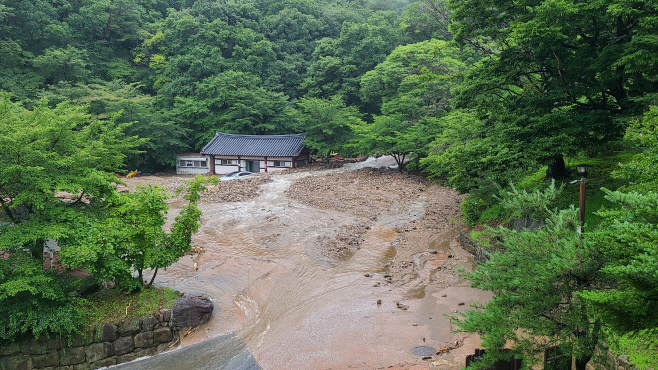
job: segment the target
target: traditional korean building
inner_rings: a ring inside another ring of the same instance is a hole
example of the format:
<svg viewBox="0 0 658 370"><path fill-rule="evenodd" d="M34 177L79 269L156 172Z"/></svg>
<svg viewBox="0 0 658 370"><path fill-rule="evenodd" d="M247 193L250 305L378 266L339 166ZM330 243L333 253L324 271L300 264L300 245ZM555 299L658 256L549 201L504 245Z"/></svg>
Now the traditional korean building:
<svg viewBox="0 0 658 370"><path fill-rule="evenodd" d="M225 174L235 171L268 172L292 168L308 163L309 157L309 152L303 144L304 136L296 134L286 135L242 135L217 132L215 136L201 151L201 155L210 157L210 173L215 174Z"/></svg>

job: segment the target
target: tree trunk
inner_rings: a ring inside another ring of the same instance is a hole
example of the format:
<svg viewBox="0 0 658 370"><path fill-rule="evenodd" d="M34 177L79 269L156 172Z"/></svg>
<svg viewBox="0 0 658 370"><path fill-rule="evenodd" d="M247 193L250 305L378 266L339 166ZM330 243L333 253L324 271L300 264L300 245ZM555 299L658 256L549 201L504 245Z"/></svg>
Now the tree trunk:
<svg viewBox="0 0 658 370"><path fill-rule="evenodd" d="M551 178L557 179L566 177L568 173L565 166L564 157L561 155L553 158L553 163L549 164L546 171L546 175Z"/></svg>
<svg viewBox="0 0 658 370"><path fill-rule="evenodd" d="M150 288L152 285L157 274L158 270L158 268L156 268L150 281L147 287L148 288Z"/></svg>
<svg viewBox="0 0 658 370"><path fill-rule="evenodd" d="M398 170L399 172L403 172L403 165L406 155L402 154L393 154L394 160L395 158L397 165L398 163Z"/></svg>
<svg viewBox="0 0 658 370"><path fill-rule="evenodd" d="M112 15L111 11L109 12L108 21L106 27L106 28L102 37L102 41L106 41L105 40L109 33L112 22Z"/></svg>

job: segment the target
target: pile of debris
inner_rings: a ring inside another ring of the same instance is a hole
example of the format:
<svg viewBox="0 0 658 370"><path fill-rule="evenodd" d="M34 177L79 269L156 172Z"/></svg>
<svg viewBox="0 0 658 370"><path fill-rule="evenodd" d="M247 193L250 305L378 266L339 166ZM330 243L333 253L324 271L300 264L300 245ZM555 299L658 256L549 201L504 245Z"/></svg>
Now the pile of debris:
<svg viewBox="0 0 658 370"><path fill-rule="evenodd" d="M260 193L259 186L272 181L271 174L265 173L260 173L239 179L224 181L220 182L217 186L209 186L208 191L201 194L201 203L218 203L241 202L257 197Z"/></svg>
<svg viewBox="0 0 658 370"><path fill-rule="evenodd" d="M325 236L317 238L322 246L322 252L325 258L330 259L336 259L344 256L348 256L354 249L358 249L365 239L365 235L375 221L376 221L376 217L370 218L360 218L354 223L341 227L335 237L331 238Z"/></svg>
<svg viewBox="0 0 658 370"><path fill-rule="evenodd" d="M319 208L333 209L367 217L373 217L392 210L396 203L405 203L420 196L428 187L432 185L431 181L419 176L412 175L389 169L381 168L363 168L363 169L347 172L307 177L300 179L293 184L287 192L287 196L308 205Z"/></svg>

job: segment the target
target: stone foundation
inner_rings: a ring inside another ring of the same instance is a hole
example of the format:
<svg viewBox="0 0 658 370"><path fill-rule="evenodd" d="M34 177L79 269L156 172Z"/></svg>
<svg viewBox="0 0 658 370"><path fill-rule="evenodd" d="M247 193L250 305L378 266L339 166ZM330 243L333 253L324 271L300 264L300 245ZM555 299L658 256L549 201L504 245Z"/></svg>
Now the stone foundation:
<svg viewBox="0 0 658 370"><path fill-rule="evenodd" d="M473 255L474 260L476 260L481 263L486 262L489 258L489 256L493 251L483 247L477 242L471 238L470 233L471 229L464 229L459 233L458 241L461 247Z"/></svg>
<svg viewBox="0 0 658 370"><path fill-rule="evenodd" d="M628 359L628 355L615 355L608 350L608 346L600 341L595 350L595 354L586 366L586 370L636 370L636 368Z"/></svg>
<svg viewBox="0 0 658 370"><path fill-rule="evenodd" d="M75 334L70 346L65 338L49 338L31 339L0 347L0 370L30 370L34 369L63 370L92 370L112 365L128 362L140 357L154 355L172 348L178 339L178 335L171 324L171 310L162 310L154 315L141 319L123 322L102 324L88 331L85 335Z"/></svg>

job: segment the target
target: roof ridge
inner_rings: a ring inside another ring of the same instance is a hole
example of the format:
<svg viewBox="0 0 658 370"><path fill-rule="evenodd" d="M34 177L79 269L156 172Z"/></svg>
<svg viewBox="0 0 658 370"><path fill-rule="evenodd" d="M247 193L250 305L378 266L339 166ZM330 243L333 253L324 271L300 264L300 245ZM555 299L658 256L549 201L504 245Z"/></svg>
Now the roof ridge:
<svg viewBox="0 0 658 370"><path fill-rule="evenodd" d="M216 130L216 135L229 136L235 137L252 138L275 138L282 137L280 138L293 137L300 137L304 138L304 134L293 134L271 135L261 135L243 134L239 134L225 133L217 131Z"/></svg>

